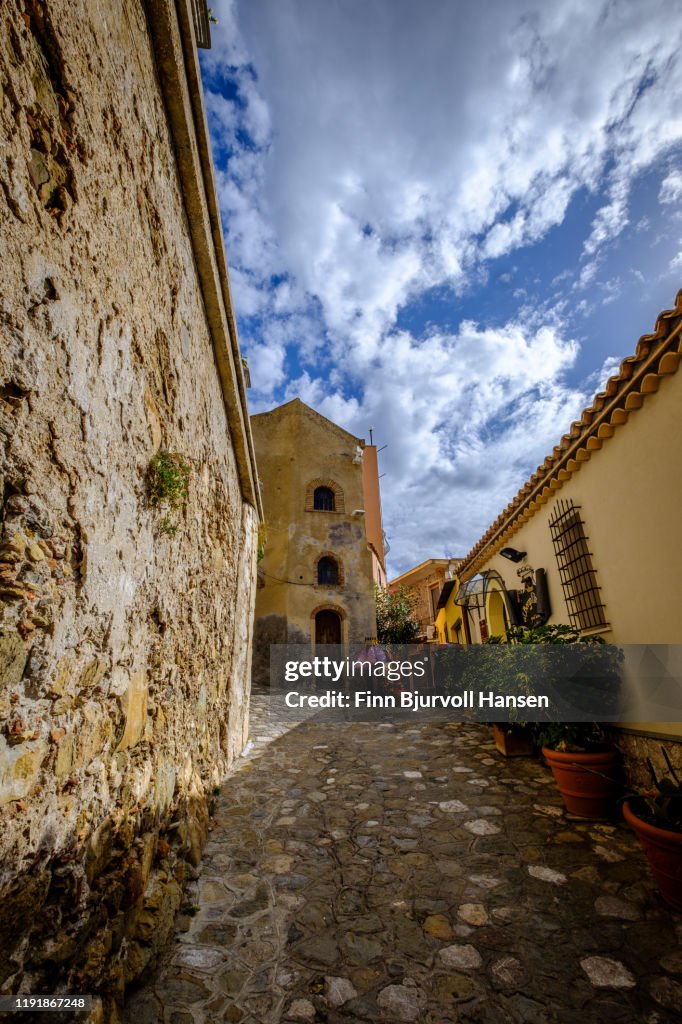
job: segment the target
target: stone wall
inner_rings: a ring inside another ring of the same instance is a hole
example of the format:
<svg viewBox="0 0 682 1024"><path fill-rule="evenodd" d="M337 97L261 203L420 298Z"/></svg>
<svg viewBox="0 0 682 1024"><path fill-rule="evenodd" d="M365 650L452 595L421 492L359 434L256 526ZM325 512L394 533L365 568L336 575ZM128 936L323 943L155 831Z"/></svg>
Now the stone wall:
<svg viewBox="0 0 682 1024"><path fill-rule="evenodd" d="M251 623L255 588L257 512L244 497L235 433L228 425L224 377L216 362L216 341L193 240L198 228L185 214L191 184L181 178L158 62L159 20L146 17L142 0L22 0L4 7L0 44L0 380L0 492L2 500L0 570L0 991L99 991L115 1001L150 962L172 926L185 876L200 857L212 792L245 742ZM159 449L180 454L190 468L188 500L173 514L155 506L149 499L150 463ZM176 28L165 49L185 79L174 3L158 3Z"/></svg>
<svg viewBox="0 0 682 1024"><path fill-rule="evenodd" d="M678 776L682 778L682 743L667 735L649 734L612 728L607 730L610 739L618 748L622 755L625 785L629 792L648 792L654 790L653 782L646 761L650 761L658 779L670 775L662 750L665 749Z"/></svg>

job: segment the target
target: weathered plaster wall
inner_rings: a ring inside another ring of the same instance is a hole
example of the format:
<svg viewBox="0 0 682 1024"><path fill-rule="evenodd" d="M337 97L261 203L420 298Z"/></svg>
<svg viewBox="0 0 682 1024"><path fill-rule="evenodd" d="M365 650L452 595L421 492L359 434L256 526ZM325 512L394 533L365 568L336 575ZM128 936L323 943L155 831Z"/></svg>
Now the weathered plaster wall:
<svg viewBox="0 0 682 1024"><path fill-rule="evenodd" d="M245 742L255 564L256 512L244 501L195 265L178 173L144 8L140 0L24 0L4 6L0 50L0 413L2 522L0 568L0 985L3 991L121 991L149 962L171 926L188 863L197 863L207 826L209 795ZM161 530L162 512L149 504L146 478L151 458L159 448L181 453L191 466L188 502L172 537Z"/></svg>
<svg viewBox="0 0 682 1024"><path fill-rule="evenodd" d="M362 643L376 632L372 565L363 516L351 514L364 508L362 463L353 461L359 441L297 400L269 412L252 417L252 426L263 490L264 513L267 524L267 542L261 567L263 585L257 593L254 651L254 678L264 682L268 677L270 643L307 643L314 639L314 612L322 607L333 609L342 616L342 643ZM306 508L306 495L312 481L332 481L343 494L343 511L315 511ZM336 558L341 569L338 587L317 584L317 561L325 553Z"/></svg>

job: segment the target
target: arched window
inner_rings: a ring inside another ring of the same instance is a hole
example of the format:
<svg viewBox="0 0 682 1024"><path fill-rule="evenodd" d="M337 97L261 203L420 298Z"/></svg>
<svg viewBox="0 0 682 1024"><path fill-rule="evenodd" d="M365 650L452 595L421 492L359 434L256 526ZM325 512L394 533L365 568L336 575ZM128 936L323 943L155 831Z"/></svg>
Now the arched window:
<svg viewBox="0 0 682 1024"><path fill-rule="evenodd" d="M338 565L333 558L326 556L318 560L317 569L317 583L323 585L337 585L339 581L339 572Z"/></svg>
<svg viewBox="0 0 682 1024"><path fill-rule="evenodd" d="M335 498L334 493L331 488L324 486L318 486L314 492L314 510L329 511L335 511Z"/></svg>
<svg viewBox="0 0 682 1024"><path fill-rule="evenodd" d="M343 490L334 480L326 478L318 478L308 481L306 488L305 503L306 512L319 511L324 511L336 513L345 513L345 502Z"/></svg>

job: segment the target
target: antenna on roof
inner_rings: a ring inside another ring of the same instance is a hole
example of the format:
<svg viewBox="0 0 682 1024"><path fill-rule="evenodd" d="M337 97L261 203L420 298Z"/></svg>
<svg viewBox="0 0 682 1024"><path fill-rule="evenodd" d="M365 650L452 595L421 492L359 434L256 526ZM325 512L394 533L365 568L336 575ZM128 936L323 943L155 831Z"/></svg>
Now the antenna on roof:
<svg viewBox="0 0 682 1024"><path fill-rule="evenodd" d="M374 444L373 443L373 429L371 426L368 428L370 440L370 445Z"/></svg>

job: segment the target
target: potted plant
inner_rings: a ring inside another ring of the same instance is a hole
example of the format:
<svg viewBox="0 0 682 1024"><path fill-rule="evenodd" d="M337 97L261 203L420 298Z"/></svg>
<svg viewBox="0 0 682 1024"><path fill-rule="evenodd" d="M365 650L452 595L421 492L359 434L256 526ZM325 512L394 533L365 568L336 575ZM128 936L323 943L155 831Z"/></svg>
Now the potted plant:
<svg viewBox="0 0 682 1024"><path fill-rule="evenodd" d="M448 694L465 694L484 685L500 694L528 692L528 681L519 658L514 656L516 652L503 636L491 636L481 645L440 645L436 652L437 658L436 678L440 687ZM531 726L511 712L506 721L491 723L493 738L497 750L506 757L532 755L535 750L535 741Z"/></svg>
<svg viewBox="0 0 682 1024"><path fill-rule="evenodd" d="M524 722L516 723L492 723L493 739L497 750L505 757L532 756L536 749L535 737L532 725Z"/></svg>
<svg viewBox="0 0 682 1024"><path fill-rule="evenodd" d="M682 785L666 750L662 747L662 752L671 777L657 777L651 761L646 760L656 790L651 794L630 796L623 805L623 813L626 821L634 831L648 860L655 880L665 902L678 911L682 911Z"/></svg>
<svg viewBox="0 0 682 1024"><path fill-rule="evenodd" d="M577 816L593 819L605 818L611 816L620 787L619 776L619 754L615 747L606 741L603 731L597 723L587 722L536 723L534 729L535 737L552 772L567 810ZM619 679L618 667L623 655L618 649L605 644L602 637L583 637L576 628L563 624L553 624L534 627L513 627L506 635L513 644L558 646L589 645L577 658L575 651L557 651L548 647L542 657L536 652L532 661L526 660L529 672L559 688L575 674L597 680L608 689L609 683Z"/></svg>
<svg viewBox="0 0 682 1024"><path fill-rule="evenodd" d="M500 692L523 692L528 690L528 678L524 671L524 665L518 657L518 652L508 644L514 632L510 629L506 635L492 635L483 642L484 647L493 646L492 650L485 651L480 648L470 649L468 653L474 654L476 659L469 674L464 679L465 685L473 685L472 679L480 686L480 679L485 679L486 685ZM535 753L536 743L532 725L510 715L509 720L491 723L493 740L497 751L506 757L531 756Z"/></svg>
<svg viewBox="0 0 682 1024"><path fill-rule="evenodd" d="M538 740L542 747L542 753L551 770L567 811L577 816L595 820L611 817L621 788L619 753L613 745L607 742L599 725L595 723L555 723L540 726L538 730Z"/></svg>

